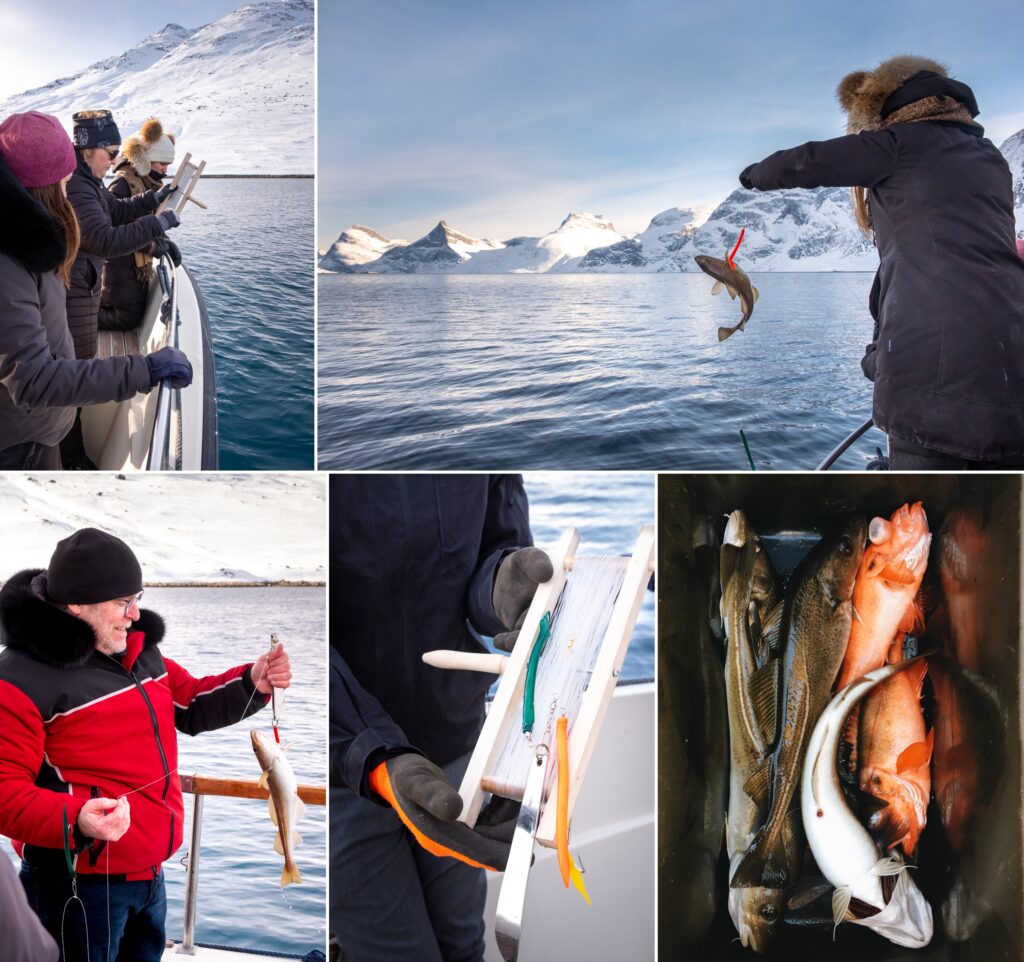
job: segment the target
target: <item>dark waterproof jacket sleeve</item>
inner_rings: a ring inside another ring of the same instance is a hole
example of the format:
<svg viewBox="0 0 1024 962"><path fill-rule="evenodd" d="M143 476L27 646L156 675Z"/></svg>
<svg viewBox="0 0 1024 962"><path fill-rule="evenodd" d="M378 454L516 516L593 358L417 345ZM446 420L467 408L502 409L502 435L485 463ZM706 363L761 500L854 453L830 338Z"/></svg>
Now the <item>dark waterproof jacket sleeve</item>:
<svg viewBox="0 0 1024 962"><path fill-rule="evenodd" d="M28 903L24 889L9 859L4 855L0 860L0 919L3 923L4 937L4 959L8 962L57 962L59 955L58 947Z"/></svg>
<svg viewBox="0 0 1024 962"><path fill-rule="evenodd" d="M367 693L355 678L341 656L332 648L329 653L330 755L330 780L334 783L341 782L363 797L377 799L366 781L371 768L386 758L417 751L375 698Z"/></svg>
<svg viewBox="0 0 1024 962"><path fill-rule="evenodd" d="M797 147L778 151L745 171L753 188L760 190L846 186L873 187L894 173L897 163L897 143L892 131L869 131L824 141L812 141Z"/></svg>
<svg viewBox="0 0 1024 962"><path fill-rule="evenodd" d="M67 187L68 198L74 207L81 231L80 252L106 258L122 255L142 248L164 233L160 220L148 213L155 209L155 194L148 192L128 201L120 201L104 189L99 181L78 169L73 175Z"/></svg>
<svg viewBox="0 0 1024 962"><path fill-rule="evenodd" d="M175 727L181 732L192 735L229 726L255 713L268 703L270 696L257 691L251 679L252 664L237 666L221 674L196 678L171 659L164 658L175 709Z"/></svg>

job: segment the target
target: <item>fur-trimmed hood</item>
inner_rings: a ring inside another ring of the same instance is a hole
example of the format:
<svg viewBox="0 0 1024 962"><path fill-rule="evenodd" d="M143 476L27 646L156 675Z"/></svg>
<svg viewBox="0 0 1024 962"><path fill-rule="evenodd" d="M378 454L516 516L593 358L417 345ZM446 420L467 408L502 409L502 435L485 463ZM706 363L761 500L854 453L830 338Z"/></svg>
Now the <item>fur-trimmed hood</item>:
<svg viewBox="0 0 1024 962"><path fill-rule="evenodd" d="M973 117L977 115L978 109L973 93L967 85L949 78L947 66L928 58L910 55L901 55L886 60L870 71L854 71L844 77L837 88L837 100L848 116L847 133L880 129L885 118L899 108L920 99L932 96L944 96L951 97L963 104Z"/></svg>
<svg viewBox="0 0 1024 962"><path fill-rule="evenodd" d="M0 252L11 257L32 273L44 273L55 270L62 265L67 253L66 242L60 225L39 201L35 199L15 177L4 161L0 156Z"/></svg>
<svg viewBox="0 0 1024 962"><path fill-rule="evenodd" d="M95 638L91 626L48 601L42 594L42 586L45 582L45 569L26 569L12 576L0 590L0 643L14 650L18 650L41 662L63 668L73 668L83 665L95 647ZM164 621L154 612L144 608L128 633L143 632L145 636L143 648L149 648L159 644L165 633Z"/></svg>

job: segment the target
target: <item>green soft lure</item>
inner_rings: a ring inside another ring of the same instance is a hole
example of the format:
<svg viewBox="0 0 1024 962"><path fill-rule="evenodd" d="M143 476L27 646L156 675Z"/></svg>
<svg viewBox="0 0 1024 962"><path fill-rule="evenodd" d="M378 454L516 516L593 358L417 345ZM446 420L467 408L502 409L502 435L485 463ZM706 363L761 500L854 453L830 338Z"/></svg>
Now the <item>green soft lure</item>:
<svg viewBox="0 0 1024 962"><path fill-rule="evenodd" d="M63 831L64 853L70 875L74 881L76 874L72 857L70 844L71 828L69 824L66 805L63 810Z"/></svg>
<svg viewBox="0 0 1024 962"><path fill-rule="evenodd" d="M546 612L541 619L536 640L533 645L528 662L524 692L522 733L532 733L535 718L534 701L536 677L539 660L543 651L551 630L551 612Z"/></svg>

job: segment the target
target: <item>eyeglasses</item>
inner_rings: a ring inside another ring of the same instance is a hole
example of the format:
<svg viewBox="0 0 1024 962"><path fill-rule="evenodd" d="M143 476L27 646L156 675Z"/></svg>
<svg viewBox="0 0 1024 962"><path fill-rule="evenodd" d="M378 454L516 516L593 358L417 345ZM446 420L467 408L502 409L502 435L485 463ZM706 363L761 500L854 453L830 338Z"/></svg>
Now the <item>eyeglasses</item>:
<svg viewBox="0 0 1024 962"><path fill-rule="evenodd" d="M115 147L107 147L105 148L112 161L113 160L116 159L120 151L120 146Z"/></svg>
<svg viewBox="0 0 1024 962"><path fill-rule="evenodd" d="M126 601L119 600L114 603L123 607L123 615L127 616L128 611L134 606L138 605L143 597L144 591L140 591L138 594Z"/></svg>

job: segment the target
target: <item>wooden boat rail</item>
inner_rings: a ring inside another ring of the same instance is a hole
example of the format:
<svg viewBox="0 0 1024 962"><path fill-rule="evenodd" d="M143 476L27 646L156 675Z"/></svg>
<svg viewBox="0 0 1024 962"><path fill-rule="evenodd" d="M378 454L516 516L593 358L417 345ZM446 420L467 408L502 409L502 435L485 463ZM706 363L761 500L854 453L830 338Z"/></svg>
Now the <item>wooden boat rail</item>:
<svg viewBox="0 0 1024 962"><path fill-rule="evenodd" d="M186 887L182 943L175 949L177 953L195 955L195 917L197 894L203 803L205 796L214 796L266 800L269 796L268 789L260 787L256 780L222 778L195 774L190 775L180 774L182 792L194 795L191 843L186 858ZM301 784L296 787L299 798L307 804L326 805L326 786Z"/></svg>

